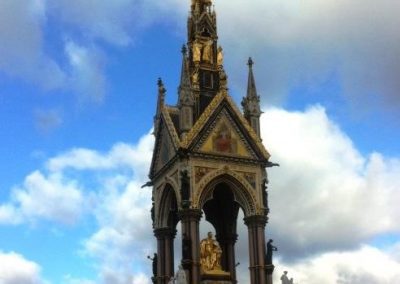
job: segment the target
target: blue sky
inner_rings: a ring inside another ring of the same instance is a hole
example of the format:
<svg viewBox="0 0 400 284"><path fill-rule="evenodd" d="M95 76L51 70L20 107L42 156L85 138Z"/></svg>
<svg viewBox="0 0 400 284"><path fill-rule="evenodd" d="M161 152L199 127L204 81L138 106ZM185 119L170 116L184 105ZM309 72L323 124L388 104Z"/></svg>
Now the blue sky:
<svg viewBox="0 0 400 284"><path fill-rule="evenodd" d="M0 174L0 278L4 283L149 283L150 262L144 257L154 251L149 212L151 194L149 189L139 189L146 182L153 144L151 130L155 108L157 77L163 77L167 90L167 103L175 104L181 61L180 49L186 38L186 18L190 1L144 1L140 0L90 1L0 0ZM400 280L400 212L397 205L400 201L400 104L399 19L396 12L400 7L396 1L270 0L214 0L218 16L219 42L223 46L231 96L239 103L247 85L247 57L253 56L257 87L263 103L262 133L264 144L281 167L270 171L271 218L267 232L279 246L276 275L287 269L298 283L393 283ZM242 269L246 272L245 241L241 240L238 249Z"/></svg>

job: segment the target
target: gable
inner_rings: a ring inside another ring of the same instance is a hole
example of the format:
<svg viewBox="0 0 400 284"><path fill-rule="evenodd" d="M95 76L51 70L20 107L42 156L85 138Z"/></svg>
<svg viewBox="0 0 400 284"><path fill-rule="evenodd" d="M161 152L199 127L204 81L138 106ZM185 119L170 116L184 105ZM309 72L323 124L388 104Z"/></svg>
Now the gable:
<svg viewBox="0 0 400 284"><path fill-rule="evenodd" d="M260 160L268 160L270 156L259 138L226 92L219 92L204 111L195 124L180 144L182 148L189 149L192 151L197 151L202 153L215 154Z"/></svg>
<svg viewBox="0 0 400 284"><path fill-rule="evenodd" d="M235 156L245 158L256 158L256 155L232 118L224 108L210 126L209 129L205 134L205 138L193 148L195 149L193 150L204 153L230 156Z"/></svg>
<svg viewBox="0 0 400 284"><path fill-rule="evenodd" d="M212 20L208 14L206 13L204 13L200 18L199 22L199 26L203 27L201 28L206 28L210 34L215 35L216 35L216 31L213 24Z"/></svg>
<svg viewBox="0 0 400 284"><path fill-rule="evenodd" d="M158 133L156 134L156 138L155 147L153 153L152 165L151 166L150 175L153 175L162 169L175 155L177 150L171 134L168 125L166 121L165 116L161 116L158 128Z"/></svg>

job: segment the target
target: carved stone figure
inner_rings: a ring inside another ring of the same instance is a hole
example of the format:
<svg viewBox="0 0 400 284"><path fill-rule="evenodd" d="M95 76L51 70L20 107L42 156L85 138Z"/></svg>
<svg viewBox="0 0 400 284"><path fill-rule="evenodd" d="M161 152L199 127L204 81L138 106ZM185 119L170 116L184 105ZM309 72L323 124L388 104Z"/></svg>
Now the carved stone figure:
<svg viewBox="0 0 400 284"><path fill-rule="evenodd" d="M213 236L212 232L209 232L207 238L202 240L200 243L200 260L201 268L204 273L207 273L207 271L222 271L221 264L221 257L222 251L218 242L214 239L213 240Z"/></svg>
<svg viewBox="0 0 400 284"><path fill-rule="evenodd" d="M194 41L192 49L193 57L193 62L197 63L201 61L201 54L202 44L197 40L195 41Z"/></svg>
<svg viewBox="0 0 400 284"><path fill-rule="evenodd" d="M287 274L289 272L285 271L284 270L284 274L281 277L282 284L293 284L293 279L292 277L289 281Z"/></svg>
<svg viewBox="0 0 400 284"><path fill-rule="evenodd" d="M153 200L151 210L151 216L152 222L154 225L155 219L155 204Z"/></svg>
<svg viewBox="0 0 400 284"><path fill-rule="evenodd" d="M152 260L152 267L153 277L156 278L157 276L157 266L158 258L157 253L154 253L154 255L152 259L150 256L147 256L148 259Z"/></svg>
<svg viewBox="0 0 400 284"><path fill-rule="evenodd" d="M270 239L267 244L266 262L266 264L272 265L272 261L273 251L277 251L277 247L273 246L272 244L273 240L271 239Z"/></svg>
<svg viewBox="0 0 400 284"><path fill-rule="evenodd" d="M185 270L183 268L180 264L179 267L179 268L175 276L175 283L178 284L188 284Z"/></svg>
<svg viewBox="0 0 400 284"><path fill-rule="evenodd" d="M263 200L263 204L265 208L268 208L268 198L267 183L267 179L263 179L262 186Z"/></svg>
<svg viewBox="0 0 400 284"><path fill-rule="evenodd" d="M192 84L196 86L197 85L199 84L199 75L198 70L195 70L192 75Z"/></svg>
<svg viewBox="0 0 400 284"><path fill-rule="evenodd" d="M190 200L190 179L187 170L182 170L181 173L181 192L180 190L182 200L183 202L184 203ZM185 206L187 205L186 203Z"/></svg>

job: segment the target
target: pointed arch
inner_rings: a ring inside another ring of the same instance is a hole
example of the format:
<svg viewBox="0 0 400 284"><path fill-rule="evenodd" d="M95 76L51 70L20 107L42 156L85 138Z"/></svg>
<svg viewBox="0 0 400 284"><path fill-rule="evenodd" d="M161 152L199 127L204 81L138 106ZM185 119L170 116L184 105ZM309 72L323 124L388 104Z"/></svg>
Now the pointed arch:
<svg viewBox="0 0 400 284"><path fill-rule="evenodd" d="M235 200L240 206L243 209L245 216L255 215L257 210L259 206L256 200L255 192L251 185L242 177L238 174L226 167L215 171L214 171L206 175L199 184L194 197L193 204L200 209L202 208L207 201L213 198L213 193L215 188L217 184L223 183L227 184L231 189Z"/></svg>
<svg viewBox="0 0 400 284"><path fill-rule="evenodd" d="M158 210L155 225L156 228L168 228L175 229L178 222L178 201L176 191L171 183L167 183L161 188L160 198L158 204Z"/></svg>

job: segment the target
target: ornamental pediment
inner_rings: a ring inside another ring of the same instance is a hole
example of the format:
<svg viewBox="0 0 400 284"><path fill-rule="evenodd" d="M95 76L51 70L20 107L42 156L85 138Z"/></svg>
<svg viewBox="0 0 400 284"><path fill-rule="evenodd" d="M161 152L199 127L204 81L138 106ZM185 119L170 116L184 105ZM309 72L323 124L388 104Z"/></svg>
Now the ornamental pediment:
<svg viewBox="0 0 400 284"><path fill-rule="evenodd" d="M194 149L194 150L202 153L247 158L257 159L257 157L239 128L234 121L229 115L226 110L222 110L215 122L210 127L210 129L206 135L198 145Z"/></svg>

